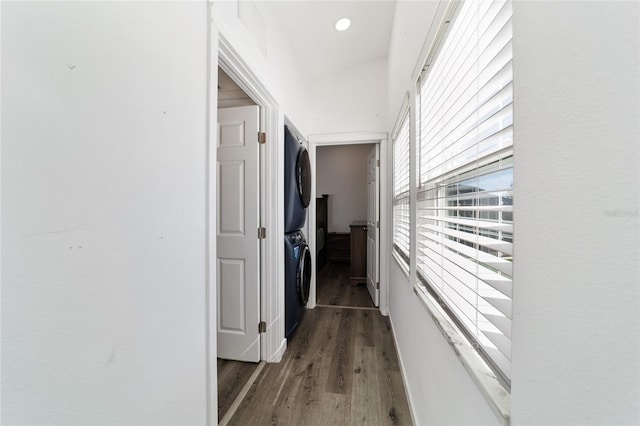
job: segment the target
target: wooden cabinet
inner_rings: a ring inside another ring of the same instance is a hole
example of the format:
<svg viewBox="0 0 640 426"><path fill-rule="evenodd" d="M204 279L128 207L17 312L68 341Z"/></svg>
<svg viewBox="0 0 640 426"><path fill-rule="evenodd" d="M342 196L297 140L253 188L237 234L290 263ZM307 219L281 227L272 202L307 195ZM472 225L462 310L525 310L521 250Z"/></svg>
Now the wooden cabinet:
<svg viewBox="0 0 640 426"><path fill-rule="evenodd" d="M350 233L343 233L333 232L328 234L328 260L331 262L350 262Z"/></svg>
<svg viewBox="0 0 640 426"><path fill-rule="evenodd" d="M366 283L367 279L367 221L353 221L350 226L351 232L350 244L351 258L351 275L350 273L351 284L357 284L362 282Z"/></svg>

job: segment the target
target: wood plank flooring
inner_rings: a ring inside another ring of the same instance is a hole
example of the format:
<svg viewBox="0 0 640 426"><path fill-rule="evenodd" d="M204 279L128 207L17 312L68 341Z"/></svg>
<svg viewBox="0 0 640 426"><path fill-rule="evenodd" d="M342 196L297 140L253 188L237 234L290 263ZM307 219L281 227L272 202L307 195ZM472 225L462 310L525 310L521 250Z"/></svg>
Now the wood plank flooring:
<svg viewBox="0 0 640 426"><path fill-rule="evenodd" d="M328 305L375 308L364 283L359 284L354 286L350 284L350 263L330 263L320 270L317 275L317 304L322 305Z"/></svg>
<svg viewBox="0 0 640 426"><path fill-rule="evenodd" d="M376 310L360 310L332 307L317 307L306 312L280 363L266 364L228 424L237 425L411 425L411 420L388 318L384 317Z"/></svg>
<svg viewBox="0 0 640 426"><path fill-rule="evenodd" d="M259 364L257 363L244 362L225 360L218 358L217 361L218 383L218 422L222 419L238 396L242 389L249 380L254 371L256 370Z"/></svg>

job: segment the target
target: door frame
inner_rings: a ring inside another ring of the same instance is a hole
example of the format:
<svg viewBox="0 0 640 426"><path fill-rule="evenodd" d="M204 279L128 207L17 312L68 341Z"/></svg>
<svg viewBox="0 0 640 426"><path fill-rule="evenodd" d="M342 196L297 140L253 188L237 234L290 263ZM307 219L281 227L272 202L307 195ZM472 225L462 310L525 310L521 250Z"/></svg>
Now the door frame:
<svg viewBox="0 0 640 426"><path fill-rule="evenodd" d="M388 134L384 132L357 132L353 133L318 134L310 135L308 139L309 145L309 150L312 172L312 196L309 208L309 221L308 244L312 253L316 253L316 209L317 147L366 144L378 144L380 154L379 191L378 195L380 203L379 207L380 223L379 239L378 243L380 256L379 263L380 293L379 309L382 315L388 316L389 312L388 283L389 253L388 249L389 245L388 239L389 219L388 209L383 201L387 199L388 191L387 165L388 153ZM317 275L317 270L313 267L309 301L307 306L310 310L315 307L317 303L316 285Z"/></svg>
<svg viewBox="0 0 640 426"><path fill-rule="evenodd" d="M278 104L268 91L223 35L218 34L218 65L260 106L260 127L267 135L267 142L260 147L260 224L267 229L266 238L260 242L260 320L266 322L266 331L260 336L261 352L261 359L268 362L279 362L286 348L287 342L284 336L284 287L278 284L284 281L284 238L278 238L284 235L284 168L283 163L284 145L277 142L284 139L284 116L280 113Z"/></svg>
<svg viewBox="0 0 640 426"><path fill-rule="evenodd" d="M379 285L376 288L376 282L379 283L380 279L381 274L379 262L380 262L380 238L381 234L380 223L381 202L380 197L380 176L381 148L380 144L375 144L373 150L373 161L377 161L378 164L373 166L373 171L375 186L378 192L374 201L374 206L377 212L374 222L374 226L375 244L374 253L377 259L374 265L378 269L373 280L370 280L369 271L370 260L369 259L369 218L370 210L368 205L367 218L367 230L366 234L367 246L367 280L366 285L369 293L375 292L375 298L374 305L380 306L380 290ZM371 152L367 158L367 186L369 185L370 171L371 173L369 160ZM372 200L367 200L368 204ZM374 286L373 290L370 286Z"/></svg>
<svg viewBox="0 0 640 426"><path fill-rule="evenodd" d="M270 362L279 362L286 348L286 340L284 336L284 287L277 284L284 281L284 239L277 236L284 235L283 205L284 201L284 192L278 189L284 186L283 147L276 142L284 138L284 119L274 98L238 54L227 39L220 33L216 32L211 38L217 43L217 61L212 66L212 73L217 77L217 67L220 66L256 103L260 109L260 128L266 135L267 142L260 147L260 186L259 190L260 226L266 227L266 239L259 240L260 248L260 320L266 322L266 331L260 335L261 359ZM215 245L215 224L216 182L215 161L211 162L212 152L208 155L210 163L208 180L209 184L209 233L214 242L209 245ZM210 250L209 255L211 290L209 294L210 312L217 312L216 288L217 274L215 267L215 253ZM217 328L215 315L209 315L210 340L215 341ZM217 345L210 345L210 361L212 366L216 366ZM211 144L210 151L215 151L217 144L217 131L211 132ZM217 91L212 113L217 124Z"/></svg>

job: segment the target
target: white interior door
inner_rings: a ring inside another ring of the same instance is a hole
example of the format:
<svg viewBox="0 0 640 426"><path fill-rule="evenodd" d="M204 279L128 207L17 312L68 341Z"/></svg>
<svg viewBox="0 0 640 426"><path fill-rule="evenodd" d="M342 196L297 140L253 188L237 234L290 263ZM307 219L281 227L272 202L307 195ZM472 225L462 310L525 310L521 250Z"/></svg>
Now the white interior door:
<svg viewBox="0 0 640 426"><path fill-rule="evenodd" d="M258 142L259 120L259 106L254 106L218 109L217 184L217 326L218 357L227 359L256 362L260 361L260 338L259 333L260 307L259 242L258 238L259 216L259 146Z"/></svg>
<svg viewBox="0 0 640 426"><path fill-rule="evenodd" d="M376 307L379 306L379 247L378 243L379 239L379 191L378 187L379 181L379 146L377 143L369 153L367 170L368 180L368 207L367 230L367 288Z"/></svg>

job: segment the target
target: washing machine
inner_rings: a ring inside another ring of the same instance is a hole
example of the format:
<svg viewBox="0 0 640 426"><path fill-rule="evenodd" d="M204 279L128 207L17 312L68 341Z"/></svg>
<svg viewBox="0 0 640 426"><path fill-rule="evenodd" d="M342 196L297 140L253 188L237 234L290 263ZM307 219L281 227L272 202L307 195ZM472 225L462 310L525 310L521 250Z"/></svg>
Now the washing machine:
<svg viewBox="0 0 640 426"><path fill-rule="evenodd" d="M304 315L309 295L312 263L311 260L311 253L308 247L304 234L299 230L285 235L285 337L289 340Z"/></svg>
<svg viewBox="0 0 640 426"><path fill-rule="evenodd" d="M311 199L311 172L309 156L307 150L302 144L300 140L291 130L288 126L285 126L285 174L284 179L285 189L284 193L285 203L285 233L292 232L303 228L306 220L306 211Z"/></svg>

